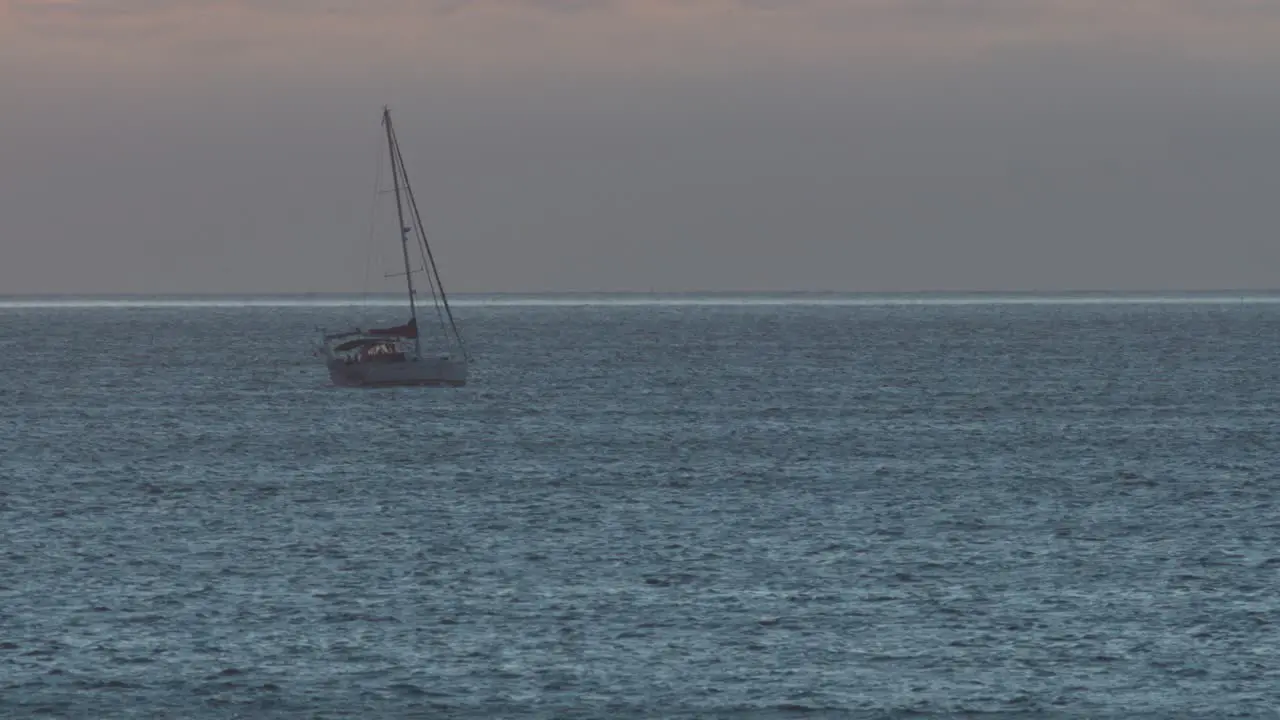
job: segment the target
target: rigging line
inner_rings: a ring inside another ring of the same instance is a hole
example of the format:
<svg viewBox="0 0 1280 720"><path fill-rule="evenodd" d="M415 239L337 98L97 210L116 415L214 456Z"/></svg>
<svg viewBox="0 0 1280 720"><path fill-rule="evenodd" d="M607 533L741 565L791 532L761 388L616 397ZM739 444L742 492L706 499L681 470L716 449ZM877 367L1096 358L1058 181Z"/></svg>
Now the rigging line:
<svg viewBox="0 0 1280 720"><path fill-rule="evenodd" d="M442 330L447 327L446 319L441 309L441 297L443 293L442 289L438 290L436 282L431 272L423 272L432 296L433 306ZM416 206L416 200L408 179L397 136L392 139L398 161L399 172L406 188L411 208ZM422 249L425 243L424 231L419 218L415 215L413 223L415 237L419 239L416 244L423 263L424 270L434 266ZM394 127L391 132L394 136Z"/></svg>
<svg viewBox="0 0 1280 720"><path fill-rule="evenodd" d="M409 195L410 205L414 220L419 230L419 235L428 258L431 272L435 278L435 286L439 288L441 300L451 328L465 359L469 358L464 341L458 329L450 307L439 274L430 245L427 241L420 214L415 195L410 189ZM400 167L401 173L405 180L406 187L410 187L406 168L401 160ZM397 142L397 152L399 152L398 141Z"/></svg>
<svg viewBox="0 0 1280 720"><path fill-rule="evenodd" d="M362 288L362 305L367 307L369 294L369 279L373 242L376 226L376 217L380 191L381 171L383 160L383 155L380 147L382 138L378 136L375 148L375 170L374 185L369 215L368 234L365 240L364 253L365 264Z"/></svg>
<svg viewBox="0 0 1280 720"><path fill-rule="evenodd" d="M438 296L436 286L434 282L431 278L431 274L425 271L424 274L428 279L428 284L431 289L434 308L439 322L442 329L446 328L446 320L441 310L441 303ZM422 254L421 247L421 231L419 230L416 234L418 237L419 253Z"/></svg>
<svg viewBox="0 0 1280 720"><path fill-rule="evenodd" d="M447 301L444 297L443 288L437 286L438 273L434 272L435 268L434 264L422 249L426 246L425 232L420 221L415 222L416 230L415 235L417 239L418 251L424 263L424 269L430 268L432 272L424 272L428 280L428 284L432 291L433 304L441 329L445 330L448 326L442 307L447 308ZM465 349L459 344L459 350L465 353Z"/></svg>
<svg viewBox="0 0 1280 720"><path fill-rule="evenodd" d="M402 260L404 264L407 295L413 325L416 329L418 325L415 291L409 258L408 243L405 230L405 220L399 180L403 172L403 159L397 150L389 107L383 106L383 123L388 145L388 154L394 187L396 191L397 233L400 239ZM421 343L420 334L415 332L413 338L415 360L421 358ZM406 185L405 192L412 193L411 188Z"/></svg>
<svg viewBox="0 0 1280 720"><path fill-rule="evenodd" d="M432 299L438 315L440 311L440 299L433 275L429 270L431 263L423 249L423 237L425 232L420 223L414 221L414 234L418 241L415 245L423 264L424 275L427 279L427 283L432 293ZM403 171L403 163L401 163L401 175L408 187L408 180ZM441 315L440 319L442 328L446 327L445 319ZM399 147L397 138L397 152L399 152Z"/></svg>
<svg viewBox="0 0 1280 720"><path fill-rule="evenodd" d="M442 313L439 293L432 275L429 271L429 266L428 259L422 249L421 244L421 229L415 229L415 236L417 248L420 256L423 262L423 273L425 277L432 296L433 306L437 315L438 320L442 329L447 329L447 324L446 319Z"/></svg>
<svg viewBox="0 0 1280 720"><path fill-rule="evenodd" d="M406 194L410 203L414 203L414 195L406 174L402 154L397 137L392 137L392 143L398 160L397 165L399 172L399 176L406 188ZM440 310L440 299L436 284L430 272L424 272L428 286L431 292L433 305L442 330L447 329L447 324ZM415 220L410 220L414 227L415 238L421 238L422 232L421 224ZM420 240L414 244L417 245L424 264L424 271L429 267L429 259L421 251L421 244Z"/></svg>

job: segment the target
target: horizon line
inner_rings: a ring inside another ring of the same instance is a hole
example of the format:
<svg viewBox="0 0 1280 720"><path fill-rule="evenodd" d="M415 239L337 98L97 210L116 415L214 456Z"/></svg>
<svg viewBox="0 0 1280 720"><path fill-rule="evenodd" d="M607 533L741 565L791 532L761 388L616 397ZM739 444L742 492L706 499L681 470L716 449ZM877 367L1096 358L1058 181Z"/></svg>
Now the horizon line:
<svg viewBox="0 0 1280 720"><path fill-rule="evenodd" d="M633 306L656 305L678 306L787 305L843 306L968 305L1036 304L1049 305L1091 304L1280 304L1280 290L1202 290L1156 291L1151 290L1007 291L902 291L889 292L807 291L573 291L453 293L450 304L461 307L508 306ZM249 307L391 307L405 305L403 293L302 292L298 293L69 293L0 294L0 309L46 308ZM430 298L421 298L420 305L431 305Z"/></svg>

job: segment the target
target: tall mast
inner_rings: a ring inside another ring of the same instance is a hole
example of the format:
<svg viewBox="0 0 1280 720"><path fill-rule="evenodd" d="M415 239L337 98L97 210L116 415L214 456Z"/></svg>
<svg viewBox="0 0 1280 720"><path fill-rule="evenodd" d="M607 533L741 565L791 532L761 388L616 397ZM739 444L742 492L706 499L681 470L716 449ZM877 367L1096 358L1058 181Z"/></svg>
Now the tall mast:
<svg viewBox="0 0 1280 720"><path fill-rule="evenodd" d="M415 329L414 338L414 355L416 360L421 357L419 336L416 309L416 300L408 249L408 238L409 230L406 226L400 188L400 174L402 170L397 161L397 150L388 106L384 106L383 124L385 128L390 156L400 236L402 243L402 250L405 274L412 324Z"/></svg>

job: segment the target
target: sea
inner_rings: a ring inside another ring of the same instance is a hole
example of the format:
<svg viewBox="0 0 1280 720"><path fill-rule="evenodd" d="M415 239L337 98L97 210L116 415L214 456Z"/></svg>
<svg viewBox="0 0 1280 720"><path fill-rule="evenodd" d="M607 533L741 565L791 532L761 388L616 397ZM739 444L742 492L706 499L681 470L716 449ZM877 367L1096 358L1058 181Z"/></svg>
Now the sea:
<svg viewBox="0 0 1280 720"><path fill-rule="evenodd" d="M398 298L0 298L0 718L880 718L1280 718L1280 295L462 296L453 309L474 360L464 389L335 389L313 351L319 331L406 321Z"/></svg>

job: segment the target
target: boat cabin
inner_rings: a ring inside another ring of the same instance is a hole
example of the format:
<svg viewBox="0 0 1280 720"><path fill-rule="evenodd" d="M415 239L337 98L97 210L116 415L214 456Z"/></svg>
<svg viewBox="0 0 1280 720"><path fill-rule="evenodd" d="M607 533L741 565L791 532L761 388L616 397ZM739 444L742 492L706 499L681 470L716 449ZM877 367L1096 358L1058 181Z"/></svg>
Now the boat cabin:
<svg viewBox="0 0 1280 720"><path fill-rule="evenodd" d="M360 338L341 343L333 348L334 353L340 357L346 364L377 362L403 362L406 358L406 354L397 339L379 338Z"/></svg>

